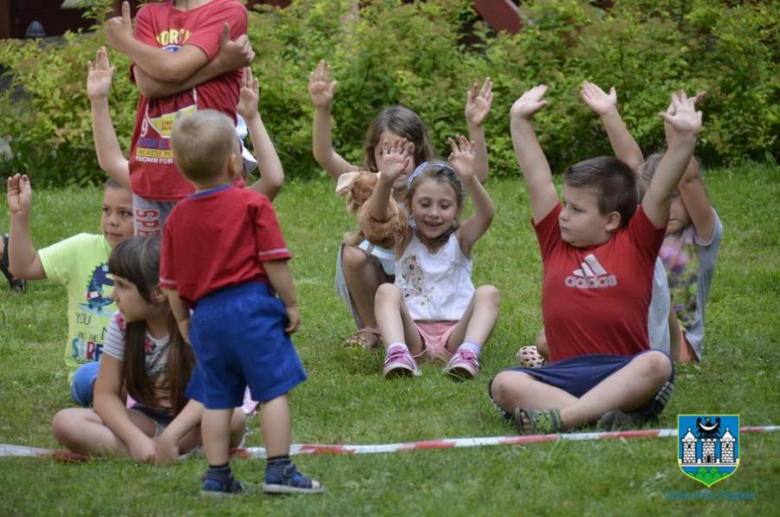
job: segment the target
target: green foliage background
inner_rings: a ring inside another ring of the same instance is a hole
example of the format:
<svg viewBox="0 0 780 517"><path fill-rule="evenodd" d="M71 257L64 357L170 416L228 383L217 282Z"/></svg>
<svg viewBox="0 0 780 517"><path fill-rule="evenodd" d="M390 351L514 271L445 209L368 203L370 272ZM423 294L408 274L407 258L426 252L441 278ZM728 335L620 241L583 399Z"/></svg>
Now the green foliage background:
<svg viewBox="0 0 780 517"><path fill-rule="evenodd" d="M368 123L381 108L401 102L418 112L427 124L435 145L442 150L446 137L466 130L463 109L467 85L488 76L494 80L495 102L486 126L493 176L514 175L517 169L512 152L507 113L513 101L528 87L542 82L550 85L549 105L538 117L539 136L555 169L587 157L610 152L598 120L580 101L577 92L583 79L593 81L605 88L616 85L622 114L637 141L647 152L663 147L662 124L654 115L666 108L671 90L708 91L703 107L705 122L699 153L707 165L728 165L748 159L775 162L780 153L780 46L777 29L780 18L780 1L740 2L725 0L617 0L608 12L581 0L525 0L520 10L524 28L517 35L495 34L478 19L469 0L435 0L405 4L398 0L363 1L359 16L350 16L350 0L298 0L285 10L268 7L250 13L249 36L258 56L251 67L261 80L261 111L290 178L311 178L320 173L311 155L311 107L307 93L308 75L321 58L331 63L338 85L334 107L334 147L352 162L360 163L363 137ZM0 65L9 70L12 86L0 94L0 135L9 135L15 155L5 169L31 174L39 184L83 184L103 178L94 158L88 102L85 91L86 63L106 40L100 30L91 33L66 35L63 43L5 40L0 43ZM122 146L128 150L138 93L128 78L129 60L112 51L111 58L118 71L110 101ZM95 13L105 0L90 0Z"/></svg>

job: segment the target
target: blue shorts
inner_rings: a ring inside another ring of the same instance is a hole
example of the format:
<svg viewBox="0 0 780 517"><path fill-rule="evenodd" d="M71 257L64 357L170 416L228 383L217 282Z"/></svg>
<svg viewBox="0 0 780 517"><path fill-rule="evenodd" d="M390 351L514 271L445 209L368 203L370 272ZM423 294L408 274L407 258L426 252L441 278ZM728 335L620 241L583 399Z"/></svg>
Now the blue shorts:
<svg viewBox="0 0 780 517"><path fill-rule="evenodd" d="M666 353L656 350L648 350L632 356L598 354L573 357L537 368L514 367L507 370L525 373L539 381L563 390L575 397L579 398L599 384L611 375L624 367L638 356L650 352L663 354L668 358ZM669 359L672 369L670 377L659 391L650 400L630 413L639 413L651 418L656 417L661 413L671 399L674 386L675 370L673 362ZM492 379L488 389L492 400ZM506 418L513 417L501 409Z"/></svg>
<svg viewBox="0 0 780 517"><path fill-rule="evenodd" d="M99 361L94 361L87 363L81 364L76 371L73 378L71 386L71 395L74 402L84 407L91 407L93 403L94 386L99 370Z"/></svg>
<svg viewBox="0 0 780 517"><path fill-rule="evenodd" d="M264 403L285 394L306 379L306 374L285 328L288 322L286 308L279 298L271 295L268 284L253 282L221 289L199 300L191 318L189 336L197 358L197 364L186 393L187 397L200 401L208 409L229 409L242 406L245 388L248 384L253 399Z"/></svg>

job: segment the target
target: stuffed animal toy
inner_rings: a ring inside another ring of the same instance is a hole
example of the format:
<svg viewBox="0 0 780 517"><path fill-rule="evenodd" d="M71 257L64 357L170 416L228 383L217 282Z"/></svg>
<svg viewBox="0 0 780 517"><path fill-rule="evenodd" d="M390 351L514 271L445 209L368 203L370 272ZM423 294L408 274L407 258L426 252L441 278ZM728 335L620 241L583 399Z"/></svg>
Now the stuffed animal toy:
<svg viewBox="0 0 780 517"><path fill-rule="evenodd" d="M388 207L388 219L384 221L378 221L371 216L366 204L378 182L378 174L366 171L344 173L339 176L336 191L337 195L346 195L347 212L356 214L359 230L345 234L344 239L346 244L356 246L366 239L374 245L387 249L393 249L401 243L407 227L407 218L405 213L391 197Z"/></svg>

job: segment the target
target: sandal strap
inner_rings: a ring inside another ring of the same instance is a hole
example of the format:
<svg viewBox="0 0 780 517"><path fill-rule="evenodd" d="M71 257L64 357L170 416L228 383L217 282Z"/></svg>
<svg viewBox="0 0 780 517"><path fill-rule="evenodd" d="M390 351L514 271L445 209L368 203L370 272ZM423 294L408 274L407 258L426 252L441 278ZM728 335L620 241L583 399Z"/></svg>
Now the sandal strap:
<svg viewBox="0 0 780 517"><path fill-rule="evenodd" d="M524 417L528 419L531 425L531 429L530 434L553 434L563 431L563 422L559 410L553 409L538 410L530 408L525 408L517 407L514 411L515 422L517 429L520 434L529 434L523 430L522 419Z"/></svg>

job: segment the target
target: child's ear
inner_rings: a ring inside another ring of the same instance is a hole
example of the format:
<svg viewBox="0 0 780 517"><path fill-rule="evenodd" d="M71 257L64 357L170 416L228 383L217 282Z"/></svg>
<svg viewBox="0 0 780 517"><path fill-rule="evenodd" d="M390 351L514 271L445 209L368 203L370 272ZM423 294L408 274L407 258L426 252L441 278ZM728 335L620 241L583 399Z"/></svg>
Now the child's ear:
<svg viewBox="0 0 780 517"><path fill-rule="evenodd" d="M231 178L237 178L242 174L243 170L243 161L240 154L236 153L229 158L227 165L229 174Z"/></svg>
<svg viewBox="0 0 780 517"><path fill-rule="evenodd" d="M621 221L621 216L619 212L613 211L606 216L605 229L607 233L611 233L615 231L620 227Z"/></svg>
<svg viewBox="0 0 780 517"><path fill-rule="evenodd" d="M167 296L163 289L158 285L157 285L151 293L150 297L154 303L162 303L167 301Z"/></svg>

